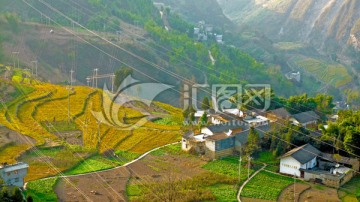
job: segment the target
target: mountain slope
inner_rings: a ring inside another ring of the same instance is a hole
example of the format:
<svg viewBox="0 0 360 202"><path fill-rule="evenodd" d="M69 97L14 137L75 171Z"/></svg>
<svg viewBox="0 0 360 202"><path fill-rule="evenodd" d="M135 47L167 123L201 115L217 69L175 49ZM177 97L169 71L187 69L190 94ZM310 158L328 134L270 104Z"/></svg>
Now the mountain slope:
<svg viewBox="0 0 360 202"><path fill-rule="evenodd" d="M359 49L360 33L360 1L354 0L286 0L282 1L274 0L216 0L223 9L224 14L230 19L244 29L248 28L260 31L272 39L279 41L299 41L316 45L318 49L336 48L339 46L343 48L348 44Z"/></svg>

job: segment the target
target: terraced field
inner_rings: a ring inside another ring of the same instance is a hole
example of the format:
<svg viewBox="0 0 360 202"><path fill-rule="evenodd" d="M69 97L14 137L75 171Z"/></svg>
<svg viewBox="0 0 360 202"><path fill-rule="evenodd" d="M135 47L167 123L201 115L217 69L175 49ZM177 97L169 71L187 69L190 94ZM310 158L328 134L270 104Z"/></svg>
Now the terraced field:
<svg viewBox="0 0 360 202"><path fill-rule="evenodd" d="M33 138L37 144L11 145L2 149L0 153L0 161L5 162L14 163L19 159L19 155L22 154L30 148L35 146L39 149L32 152L28 152L21 156L20 159L30 164L30 171L27 180L37 179L56 174L62 171L69 170L78 164L78 162L92 154L101 153L106 151L123 152L130 152L136 154L140 154L159 146L174 142L180 140L180 125L167 125L148 122L139 128L131 130L120 130L116 127L98 122L97 117L94 117L93 112L99 112L104 114L102 91L98 89L94 89L86 87L76 86L70 90L63 86L44 83L37 85L31 85L35 90L28 94L24 94L14 100L5 107L1 108L0 115L0 124L23 135ZM136 122L139 117L144 116L137 108L121 107L118 113L118 117L120 121L129 123ZM179 120L178 123L181 123L181 110L164 104L155 107L163 110L162 116L172 120ZM78 132L77 138L81 139L82 145L72 145L66 141L66 137L58 135L70 131ZM47 152L49 148L54 148L54 152ZM70 101L70 111L67 109ZM56 156L63 156L63 159L59 158Z"/></svg>
<svg viewBox="0 0 360 202"><path fill-rule="evenodd" d="M322 83L329 84L337 88L345 85L350 83L352 80L352 78L345 66L338 64L328 64L322 61L316 59L310 58L295 57L291 62L295 64L298 67L303 69L307 72L315 76L318 80L322 82Z"/></svg>

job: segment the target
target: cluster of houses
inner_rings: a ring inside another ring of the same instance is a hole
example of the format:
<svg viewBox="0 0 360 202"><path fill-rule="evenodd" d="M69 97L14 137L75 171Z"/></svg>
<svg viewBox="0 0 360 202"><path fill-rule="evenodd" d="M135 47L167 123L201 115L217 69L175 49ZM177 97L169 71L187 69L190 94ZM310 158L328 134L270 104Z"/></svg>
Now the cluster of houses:
<svg viewBox="0 0 360 202"><path fill-rule="evenodd" d="M316 128L321 117L313 111L304 112L293 115L288 112L284 107L266 112L254 111L244 112L238 109L228 109L217 113L210 111L206 112L208 119L211 125L202 127L200 133L196 134L192 131L185 133L182 139L182 150L205 156L210 159L217 159L232 155L241 151L244 144L246 145L251 126L259 134L260 138L264 137L265 133L269 131L271 123L276 122L289 122L293 124L307 128ZM321 152L311 145L309 144L296 148L290 151L281 157L280 164L280 173L298 177L306 180L320 182L326 185L334 187L339 187L348 181L354 176L354 171L359 171L359 160L344 157L336 158L332 155ZM204 111L197 111L194 118L198 119L205 113Z"/></svg>
<svg viewBox="0 0 360 202"><path fill-rule="evenodd" d="M185 151L191 151L201 155L204 155L212 159L216 159L231 155L232 154L241 150L241 145L247 144L247 137L252 126L258 133L260 137L263 137L265 133L269 131L271 122L280 122L289 121L296 125L301 126L306 128L311 127L316 127L319 119L321 118L313 111L303 112L298 114L292 115L284 108L277 109L266 112L256 111L250 111L244 112L238 109L227 109L220 112L216 112L209 110L206 113L211 126L204 126L201 130L199 134L194 134L194 132L190 131L184 134L182 140L182 149ZM195 114L195 119L199 120L202 115L206 112L204 111L197 111Z"/></svg>
<svg viewBox="0 0 360 202"><path fill-rule="evenodd" d="M24 185L24 179L27 174L28 169L29 165L25 163L21 162L17 162L19 163L9 165L11 164L4 163L0 164L0 176L6 186L16 186L22 188Z"/></svg>
<svg viewBox="0 0 360 202"><path fill-rule="evenodd" d="M223 44L223 35L215 33L214 34L214 29L212 25L204 23L206 22L204 21L199 21L195 27L194 28L194 36L197 41L206 41L210 38L214 37L216 42L219 44Z"/></svg>

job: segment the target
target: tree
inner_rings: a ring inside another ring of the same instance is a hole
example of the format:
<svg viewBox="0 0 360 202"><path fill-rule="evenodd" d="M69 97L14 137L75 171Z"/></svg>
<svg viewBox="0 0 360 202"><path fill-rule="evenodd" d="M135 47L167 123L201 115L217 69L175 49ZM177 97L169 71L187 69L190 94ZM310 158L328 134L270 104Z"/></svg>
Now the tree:
<svg viewBox="0 0 360 202"><path fill-rule="evenodd" d="M8 202L12 201L11 196L10 198L9 192L7 187L2 187L2 189L0 191L0 201L3 202Z"/></svg>
<svg viewBox="0 0 360 202"><path fill-rule="evenodd" d="M32 196L28 195L26 198L26 202L33 202L33 200Z"/></svg>
<svg viewBox="0 0 360 202"><path fill-rule="evenodd" d="M203 126L207 124L208 123L208 119L206 111L200 118L200 126Z"/></svg>
<svg viewBox="0 0 360 202"><path fill-rule="evenodd" d="M116 88L120 88L119 87L123 81L126 77L133 73L133 70L132 69L127 67L125 67L121 68L122 69L116 71L115 74L115 79L114 84Z"/></svg>
<svg viewBox="0 0 360 202"><path fill-rule="evenodd" d="M274 149L274 154L275 156L279 156L283 154L284 152L283 145L281 141L279 141L275 150Z"/></svg>
<svg viewBox="0 0 360 202"><path fill-rule="evenodd" d="M12 190L12 195L11 197L14 202L23 202L24 200L21 190L17 187L13 187L15 188Z"/></svg>
<svg viewBox="0 0 360 202"><path fill-rule="evenodd" d="M205 96L203 99L202 104L201 106L203 110L206 110L210 109L210 102L208 98L208 97Z"/></svg>
<svg viewBox="0 0 360 202"><path fill-rule="evenodd" d="M247 140L247 145L245 151L247 154L248 155L250 156L256 152L260 148L259 146L260 142L260 138L258 133L256 132L254 127L251 127L249 133Z"/></svg>

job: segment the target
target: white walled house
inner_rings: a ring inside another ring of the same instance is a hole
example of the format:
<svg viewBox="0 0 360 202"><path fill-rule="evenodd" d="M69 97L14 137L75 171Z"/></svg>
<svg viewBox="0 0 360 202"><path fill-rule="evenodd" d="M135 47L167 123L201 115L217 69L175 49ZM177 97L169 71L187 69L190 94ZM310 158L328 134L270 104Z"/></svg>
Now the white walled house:
<svg viewBox="0 0 360 202"><path fill-rule="evenodd" d="M281 173L289 175L294 175L298 177L304 178L304 173L303 169L308 170L306 169L311 169L317 166L317 159L321 152L311 145L307 144L300 147L294 149L288 152L281 157L280 164L280 173Z"/></svg>
<svg viewBox="0 0 360 202"><path fill-rule="evenodd" d="M15 164L10 165L6 164L2 164L0 167L0 175L6 185L16 186L19 187L23 187L24 183L24 178L27 174L28 169L29 165L25 163L20 162Z"/></svg>

